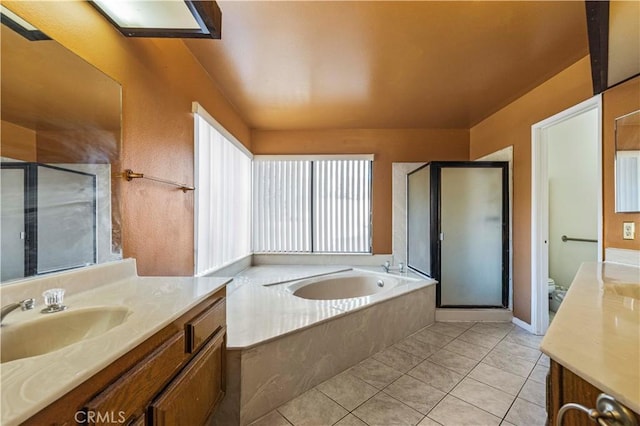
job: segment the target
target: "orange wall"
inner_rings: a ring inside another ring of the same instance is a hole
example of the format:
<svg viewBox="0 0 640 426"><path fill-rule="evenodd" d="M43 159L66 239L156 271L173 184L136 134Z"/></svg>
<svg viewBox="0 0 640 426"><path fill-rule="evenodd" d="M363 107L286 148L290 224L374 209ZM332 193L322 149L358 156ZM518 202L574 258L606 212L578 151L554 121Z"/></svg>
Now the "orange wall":
<svg viewBox="0 0 640 426"><path fill-rule="evenodd" d="M197 101L229 131L250 148L250 131L181 40L161 39L133 39L124 37L86 1L55 2L3 1L4 6L15 12L122 85L122 144L121 167L163 178L188 183L193 182L193 120L191 110L191 101ZM124 257L136 257L140 275L191 275L193 271L193 193L185 193L153 182L136 180L121 185L121 213Z"/></svg>
<svg viewBox="0 0 640 426"><path fill-rule="evenodd" d="M640 76L632 80L611 89L604 93L603 98L603 179L604 195L603 202L604 224L604 247L640 250L640 213L615 213L615 183L614 168L615 142L614 121L618 117L640 109ZM636 232L636 240L623 240L622 235L623 222L635 222Z"/></svg>
<svg viewBox="0 0 640 426"><path fill-rule="evenodd" d="M354 130L252 131L252 150L256 155L263 154L340 154L347 153L374 154L373 177L373 252L377 254L390 254L392 250L392 162L415 162L439 160L467 160L469 149L469 132L465 130L407 129L401 130L353 129Z"/></svg>
<svg viewBox="0 0 640 426"><path fill-rule="evenodd" d="M479 123L470 130L470 158L475 159L511 145L514 151L513 178L514 185L513 196L513 302L514 316L529 323L531 316L531 126L536 123L591 97L592 91L590 60L587 56L496 113Z"/></svg>
<svg viewBox="0 0 640 426"><path fill-rule="evenodd" d="M1 156L24 161L36 161L37 156L36 149L36 132L30 129L5 121L0 121L0 154Z"/></svg>

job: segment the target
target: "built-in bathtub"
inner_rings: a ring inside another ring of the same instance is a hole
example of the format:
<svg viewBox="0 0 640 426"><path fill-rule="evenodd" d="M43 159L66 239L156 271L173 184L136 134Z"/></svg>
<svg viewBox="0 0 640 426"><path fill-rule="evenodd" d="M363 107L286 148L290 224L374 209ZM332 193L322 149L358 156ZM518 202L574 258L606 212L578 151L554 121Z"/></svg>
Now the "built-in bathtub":
<svg viewBox="0 0 640 426"><path fill-rule="evenodd" d="M407 282L407 279L400 276L391 276L388 274L378 274L357 270L351 270L351 271L312 278L298 281L287 286L287 290L295 296L306 299L317 300L336 300L356 298L364 298L363 302L370 303L370 296L389 291L402 284Z"/></svg>
<svg viewBox="0 0 640 426"><path fill-rule="evenodd" d="M377 271L373 268L317 267L309 269L306 277L302 266L273 266L252 268L236 277L235 283L228 288L227 311L228 336L227 347L227 394L219 412L219 424L247 424L327 379L383 349L396 343L435 320L435 281L412 274L390 274Z"/></svg>

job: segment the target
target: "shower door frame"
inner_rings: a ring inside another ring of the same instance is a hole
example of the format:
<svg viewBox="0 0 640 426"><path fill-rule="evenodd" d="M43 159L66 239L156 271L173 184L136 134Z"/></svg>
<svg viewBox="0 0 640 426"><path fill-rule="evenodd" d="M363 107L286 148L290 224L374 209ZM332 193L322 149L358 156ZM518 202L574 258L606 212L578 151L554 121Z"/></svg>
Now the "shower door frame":
<svg viewBox="0 0 640 426"><path fill-rule="evenodd" d="M431 217L430 230L431 277L437 281L436 288L436 307L447 309L467 309L490 308L508 309L509 305L509 222L509 186L508 171L509 163L505 161L441 161L428 163L413 171L409 174L430 166L430 213ZM440 186L442 168L499 168L502 172L502 225L502 293L502 305L441 305L441 273L442 269L441 242L440 226L441 222L441 191Z"/></svg>

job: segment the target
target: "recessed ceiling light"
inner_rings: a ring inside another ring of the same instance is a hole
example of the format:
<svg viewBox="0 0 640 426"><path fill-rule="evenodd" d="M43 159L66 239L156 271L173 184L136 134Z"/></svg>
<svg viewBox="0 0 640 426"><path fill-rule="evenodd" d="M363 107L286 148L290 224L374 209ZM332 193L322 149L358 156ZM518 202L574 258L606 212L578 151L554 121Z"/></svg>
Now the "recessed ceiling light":
<svg viewBox="0 0 640 426"><path fill-rule="evenodd" d="M122 0L90 0L91 4L95 7L121 32L127 37L158 37L181 38L221 38L221 12L215 1L205 0L170 0L158 1Z"/></svg>

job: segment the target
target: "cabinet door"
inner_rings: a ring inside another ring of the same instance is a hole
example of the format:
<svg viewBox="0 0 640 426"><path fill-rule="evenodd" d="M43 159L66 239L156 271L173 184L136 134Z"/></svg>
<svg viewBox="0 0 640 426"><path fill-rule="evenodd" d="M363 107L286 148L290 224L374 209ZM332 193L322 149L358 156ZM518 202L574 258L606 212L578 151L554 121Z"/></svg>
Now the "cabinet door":
<svg viewBox="0 0 640 426"><path fill-rule="evenodd" d="M157 393L163 384L167 383L177 371L184 358L184 348L185 342L184 333L177 333L115 382L85 405L86 423L94 426L109 424L116 418L128 419L140 414Z"/></svg>
<svg viewBox="0 0 640 426"><path fill-rule="evenodd" d="M217 403L224 394L223 368L224 348L224 343L226 328L223 328L199 353L152 403L149 411L153 426L164 425L179 425L192 426L203 425L213 411Z"/></svg>

